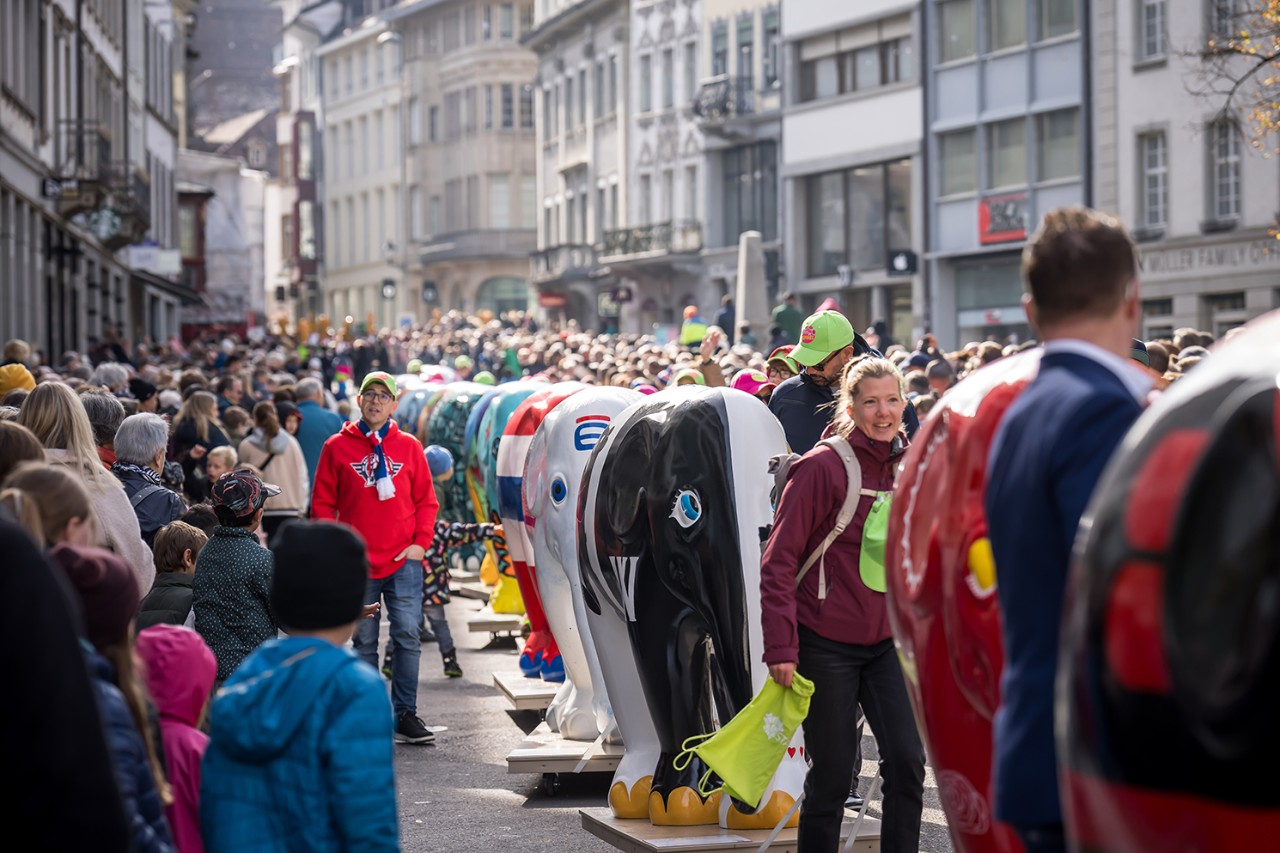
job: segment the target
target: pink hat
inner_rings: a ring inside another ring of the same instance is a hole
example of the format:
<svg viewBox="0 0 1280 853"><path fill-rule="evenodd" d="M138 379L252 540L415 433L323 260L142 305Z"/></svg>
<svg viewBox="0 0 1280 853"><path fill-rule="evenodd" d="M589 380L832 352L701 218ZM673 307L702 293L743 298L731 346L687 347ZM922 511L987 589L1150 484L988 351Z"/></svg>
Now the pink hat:
<svg viewBox="0 0 1280 853"><path fill-rule="evenodd" d="M634 386L633 389L643 394L648 395L656 393L658 389L651 384L645 383L641 383Z"/></svg>
<svg viewBox="0 0 1280 853"><path fill-rule="evenodd" d="M745 392L754 396L766 390L772 390L775 386L762 371L750 369L745 369L738 372L734 377L731 383L732 388Z"/></svg>

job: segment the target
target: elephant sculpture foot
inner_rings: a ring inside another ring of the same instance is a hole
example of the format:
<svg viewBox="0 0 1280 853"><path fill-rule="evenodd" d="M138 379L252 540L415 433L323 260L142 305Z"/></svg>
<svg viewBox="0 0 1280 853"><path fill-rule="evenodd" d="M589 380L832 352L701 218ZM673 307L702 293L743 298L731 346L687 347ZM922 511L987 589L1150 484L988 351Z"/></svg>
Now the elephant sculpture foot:
<svg viewBox="0 0 1280 853"><path fill-rule="evenodd" d="M730 801L724 823L724 828L738 830L772 830L794 804L795 800L789 793L776 789L757 809L753 814L744 814ZM798 827L799 809L789 817L786 827Z"/></svg>
<svg viewBox="0 0 1280 853"><path fill-rule="evenodd" d="M629 790L623 781L615 781L611 786L608 798L609 805L615 817L622 819L649 819L649 800L652 780L652 776L644 776L636 781Z"/></svg>
<svg viewBox="0 0 1280 853"><path fill-rule="evenodd" d="M649 793L648 816L652 824L662 826L690 826L718 824L720 804L722 793L718 790L712 793L710 797L704 798L693 787L681 786L672 790L664 797L661 792L654 790Z"/></svg>
<svg viewBox="0 0 1280 853"><path fill-rule="evenodd" d="M500 575L497 579L497 584L490 596L490 603L493 613L523 615L525 611L517 580L514 576Z"/></svg>
<svg viewBox="0 0 1280 853"><path fill-rule="evenodd" d="M492 556L486 553L479 569L480 579L483 585L490 587L494 586L499 582L500 572Z"/></svg>
<svg viewBox="0 0 1280 853"><path fill-rule="evenodd" d="M554 683L563 683L566 678L566 674L562 656L558 654L550 655L544 654L541 663L539 674L543 681Z"/></svg>

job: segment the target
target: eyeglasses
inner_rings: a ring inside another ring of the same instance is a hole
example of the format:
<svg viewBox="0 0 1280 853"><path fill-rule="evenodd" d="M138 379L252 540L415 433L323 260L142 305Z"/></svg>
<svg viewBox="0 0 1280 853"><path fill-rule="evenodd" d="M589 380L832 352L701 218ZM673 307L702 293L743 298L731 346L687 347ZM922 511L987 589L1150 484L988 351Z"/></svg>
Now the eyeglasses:
<svg viewBox="0 0 1280 853"><path fill-rule="evenodd" d="M806 366L806 370L810 372L820 372L824 371L827 365L831 362L834 357L843 352L845 348L841 348L841 349L834 351L821 361L814 365L810 366Z"/></svg>
<svg viewBox="0 0 1280 853"><path fill-rule="evenodd" d="M362 398L370 402L389 403L393 401L395 398L388 394L379 392L361 394Z"/></svg>

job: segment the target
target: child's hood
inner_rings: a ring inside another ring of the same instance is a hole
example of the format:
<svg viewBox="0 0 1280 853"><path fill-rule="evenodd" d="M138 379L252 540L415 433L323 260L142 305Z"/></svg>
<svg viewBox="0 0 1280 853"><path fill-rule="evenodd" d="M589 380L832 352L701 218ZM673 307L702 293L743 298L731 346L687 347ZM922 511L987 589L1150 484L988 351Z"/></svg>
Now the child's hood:
<svg viewBox="0 0 1280 853"><path fill-rule="evenodd" d="M352 652L316 638L289 638L268 641L246 660L218 694L211 710L210 738L236 760L251 763L267 763L285 751L305 719L316 711L312 702L341 667L359 665L359 661Z"/></svg>
<svg viewBox="0 0 1280 853"><path fill-rule="evenodd" d="M136 651L144 666L147 687L161 716L177 720L192 727L196 726L216 679L217 665L215 656L198 633L182 625L159 624L139 632L136 642Z"/></svg>

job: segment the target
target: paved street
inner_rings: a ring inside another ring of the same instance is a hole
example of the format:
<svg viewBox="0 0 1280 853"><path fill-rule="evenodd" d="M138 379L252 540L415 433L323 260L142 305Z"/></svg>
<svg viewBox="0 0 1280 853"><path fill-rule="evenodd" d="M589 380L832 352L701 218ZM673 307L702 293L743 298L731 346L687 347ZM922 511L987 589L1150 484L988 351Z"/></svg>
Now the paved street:
<svg viewBox="0 0 1280 853"><path fill-rule="evenodd" d="M456 853L560 853L564 851L603 852L615 849L582 830L578 814L579 808L604 806L609 774L564 777L561 795L549 798L539 790L540 776L507 775L505 756L539 721L537 713L513 713L491 682L492 671L516 668L516 646L510 641L491 642L488 634L467 634L465 618L479 608L478 602L456 599L446 608L466 675L462 680L443 678L436 644L424 644L419 712L428 726L443 725L449 729L437 735L436 745L425 747L397 746L397 786L401 819L401 842L404 850ZM932 772L926 779L924 822L920 850L937 853L951 850ZM874 770L875 742L868 736L864 743L863 791L869 787ZM871 816L881 816L873 804Z"/></svg>

